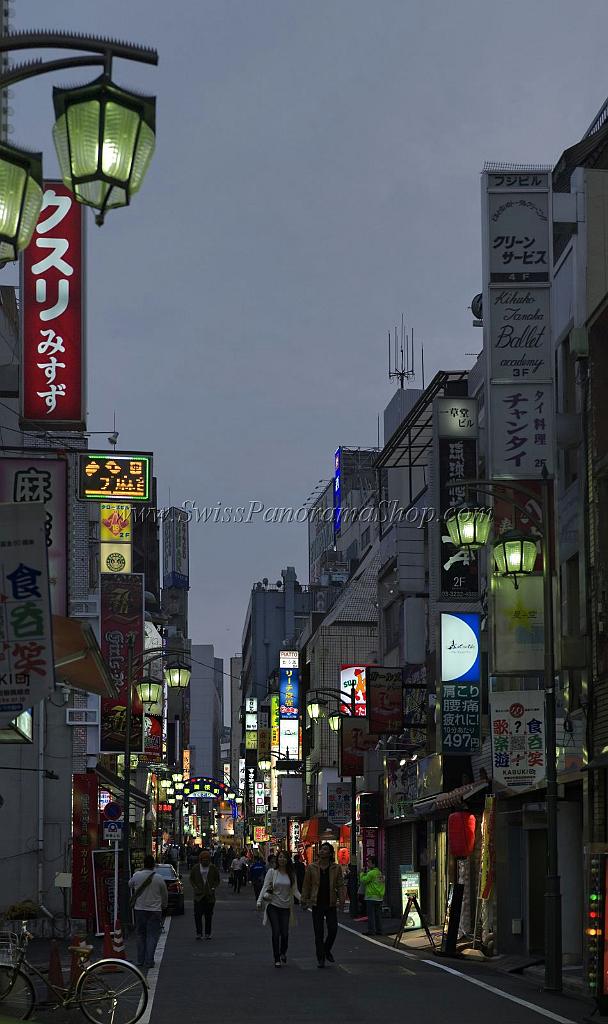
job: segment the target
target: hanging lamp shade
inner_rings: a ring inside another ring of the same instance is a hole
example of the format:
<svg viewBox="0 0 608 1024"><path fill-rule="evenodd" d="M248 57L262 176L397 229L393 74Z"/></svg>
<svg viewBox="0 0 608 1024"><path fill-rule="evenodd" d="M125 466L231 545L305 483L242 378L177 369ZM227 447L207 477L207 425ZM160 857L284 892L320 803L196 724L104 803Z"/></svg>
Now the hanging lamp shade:
<svg viewBox="0 0 608 1024"><path fill-rule="evenodd" d="M263 772L268 772L271 768L271 760L267 758L263 758L258 761L258 768Z"/></svg>
<svg viewBox="0 0 608 1024"><path fill-rule="evenodd" d="M472 854L475 845L476 819L474 815L465 811L459 811L448 815L448 842L450 854L456 858L461 859L467 858Z"/></svg>
<svg viewBox="0 0 608 1024"><path fill-rule="evenodd" d="M107 210L129 204L132 195L139 190L153 154L155 145L155 98L140 96L120 88L105 75L85 86L69 89L54 88L53 95L56 119L53 136L63 179L78 201L98 210L97 224L102 224Z"/></svg>
<svg viewBox="0 0 608 1024"><path fill-rule="evenodd" d="M151 707L161 702L163 695L163 684L157 680L150 678L145 678L135 685L139 696L143 704Z"/></svg>
<svg viewBox="0 0 608 1024"><path fill-rule="evenodd" d="M328 721L329 727L332 731L336 732L340 729L341 721L341 716L339 712L332 712L328 717Z"/></svg>
<svg viewBox="0 0 608 1024"><path fill-rule="evenodd" d="M491 509L483 508L472 508L467 505L450 511L444 520L452 543L459 548L466 548L470 550L476 550L484 546L487 542L491 524Z"/></svg>
<svg viewBox="0 0 608 1024"><path fill-rule="evenodd" d="M164 671L164 676L168 686L172 688L185 689L189 684L191 676L191 669L184 663L180 661L174 661L167 664Z"/></svg>
<svg viewBox="0 0 608 1024"><path fill-rule="evenodd" d="M516 579L517 575L533 573L537 557L537 549L536 540L531 540L529 536L513 530L508 531L501 535L494 545L493 551L496 568L501 575L512 576Z"/></svg>
<svg viewBox="0 0 608 1024"><path fill-rule="evenodd" d="M27 247L31 239L41 211L43 198L42 153L31 153L0 143L0 262L18 259L18 253Z"/></svg>

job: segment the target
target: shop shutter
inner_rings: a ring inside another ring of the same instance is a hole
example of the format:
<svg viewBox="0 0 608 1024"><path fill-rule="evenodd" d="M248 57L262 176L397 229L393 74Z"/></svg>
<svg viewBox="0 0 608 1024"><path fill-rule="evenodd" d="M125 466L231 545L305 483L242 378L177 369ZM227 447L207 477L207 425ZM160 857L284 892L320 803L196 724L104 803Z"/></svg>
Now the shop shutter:
<svg viewBox="0 0 608 1024"><path fill-rule="evenodd" d="M390 906L392 917L400 917L402 912L401 897L400 866L414 864L414 849L415 823L405 822L390 826L385 823L386 851L386 885L385 904Z"/></svg>

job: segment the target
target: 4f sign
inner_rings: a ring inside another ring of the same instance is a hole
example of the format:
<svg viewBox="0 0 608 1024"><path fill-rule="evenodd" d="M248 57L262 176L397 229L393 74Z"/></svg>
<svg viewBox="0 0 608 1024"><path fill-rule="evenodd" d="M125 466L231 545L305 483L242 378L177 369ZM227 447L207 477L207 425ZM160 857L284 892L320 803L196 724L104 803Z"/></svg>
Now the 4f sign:
<svg viewBox="0 0 608 1024"><path fill-rule="evenodd" d="M441 613L441 678L443 682L465 682L480 681L480 615L476 613Z"/></svg>

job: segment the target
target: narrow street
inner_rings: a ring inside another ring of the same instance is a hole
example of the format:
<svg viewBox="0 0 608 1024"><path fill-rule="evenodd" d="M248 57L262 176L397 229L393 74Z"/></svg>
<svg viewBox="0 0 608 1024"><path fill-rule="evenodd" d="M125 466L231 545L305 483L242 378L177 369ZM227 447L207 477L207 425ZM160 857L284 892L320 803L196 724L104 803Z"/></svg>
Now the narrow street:
<svg viewBox="0 0 608 1024"><path fill-rule="evenodd" d="M151 1013L143 1018L143 1024L161 1024L180 1019L196 1022L228 1018L258 1024L276 1015L292 1024L341 1020L354 1024L393 1019L396 1011L406 1019L414 1019L431 1024L468 1024L477 1020L491 1020L493 1024L532 1024L537 1021L580 1022L590 1010L585 1002L569 997L548 997L536 990L529 982L459 961L403 954L346 930L351 925L348 916L343 914L334 952L336 964L317 969L310 914L297 911L296 926L291 928L287 966L277 970L273 965L269 925L264 928L249 885L237 897L228 885L224 875L216 905L212 941L195 941L191 900L186 901L186 916L172 918L157 979L149 978L155 993ZM500 989L498 994L482 986Z"/></svg>

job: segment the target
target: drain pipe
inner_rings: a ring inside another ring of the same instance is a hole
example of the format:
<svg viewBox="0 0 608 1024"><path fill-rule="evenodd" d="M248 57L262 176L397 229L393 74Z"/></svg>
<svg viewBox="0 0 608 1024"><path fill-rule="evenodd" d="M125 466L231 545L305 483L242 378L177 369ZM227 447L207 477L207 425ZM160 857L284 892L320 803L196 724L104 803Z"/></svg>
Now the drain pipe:
<svg viewBox="0 0 608 1024"><path fill-rule="evenodd" d="M44 891L44 814L45 780L44 757L45 733L45 700L40 700L38 707L38 800L37 853L37 900L39 907L42 903Z"/></svg>

